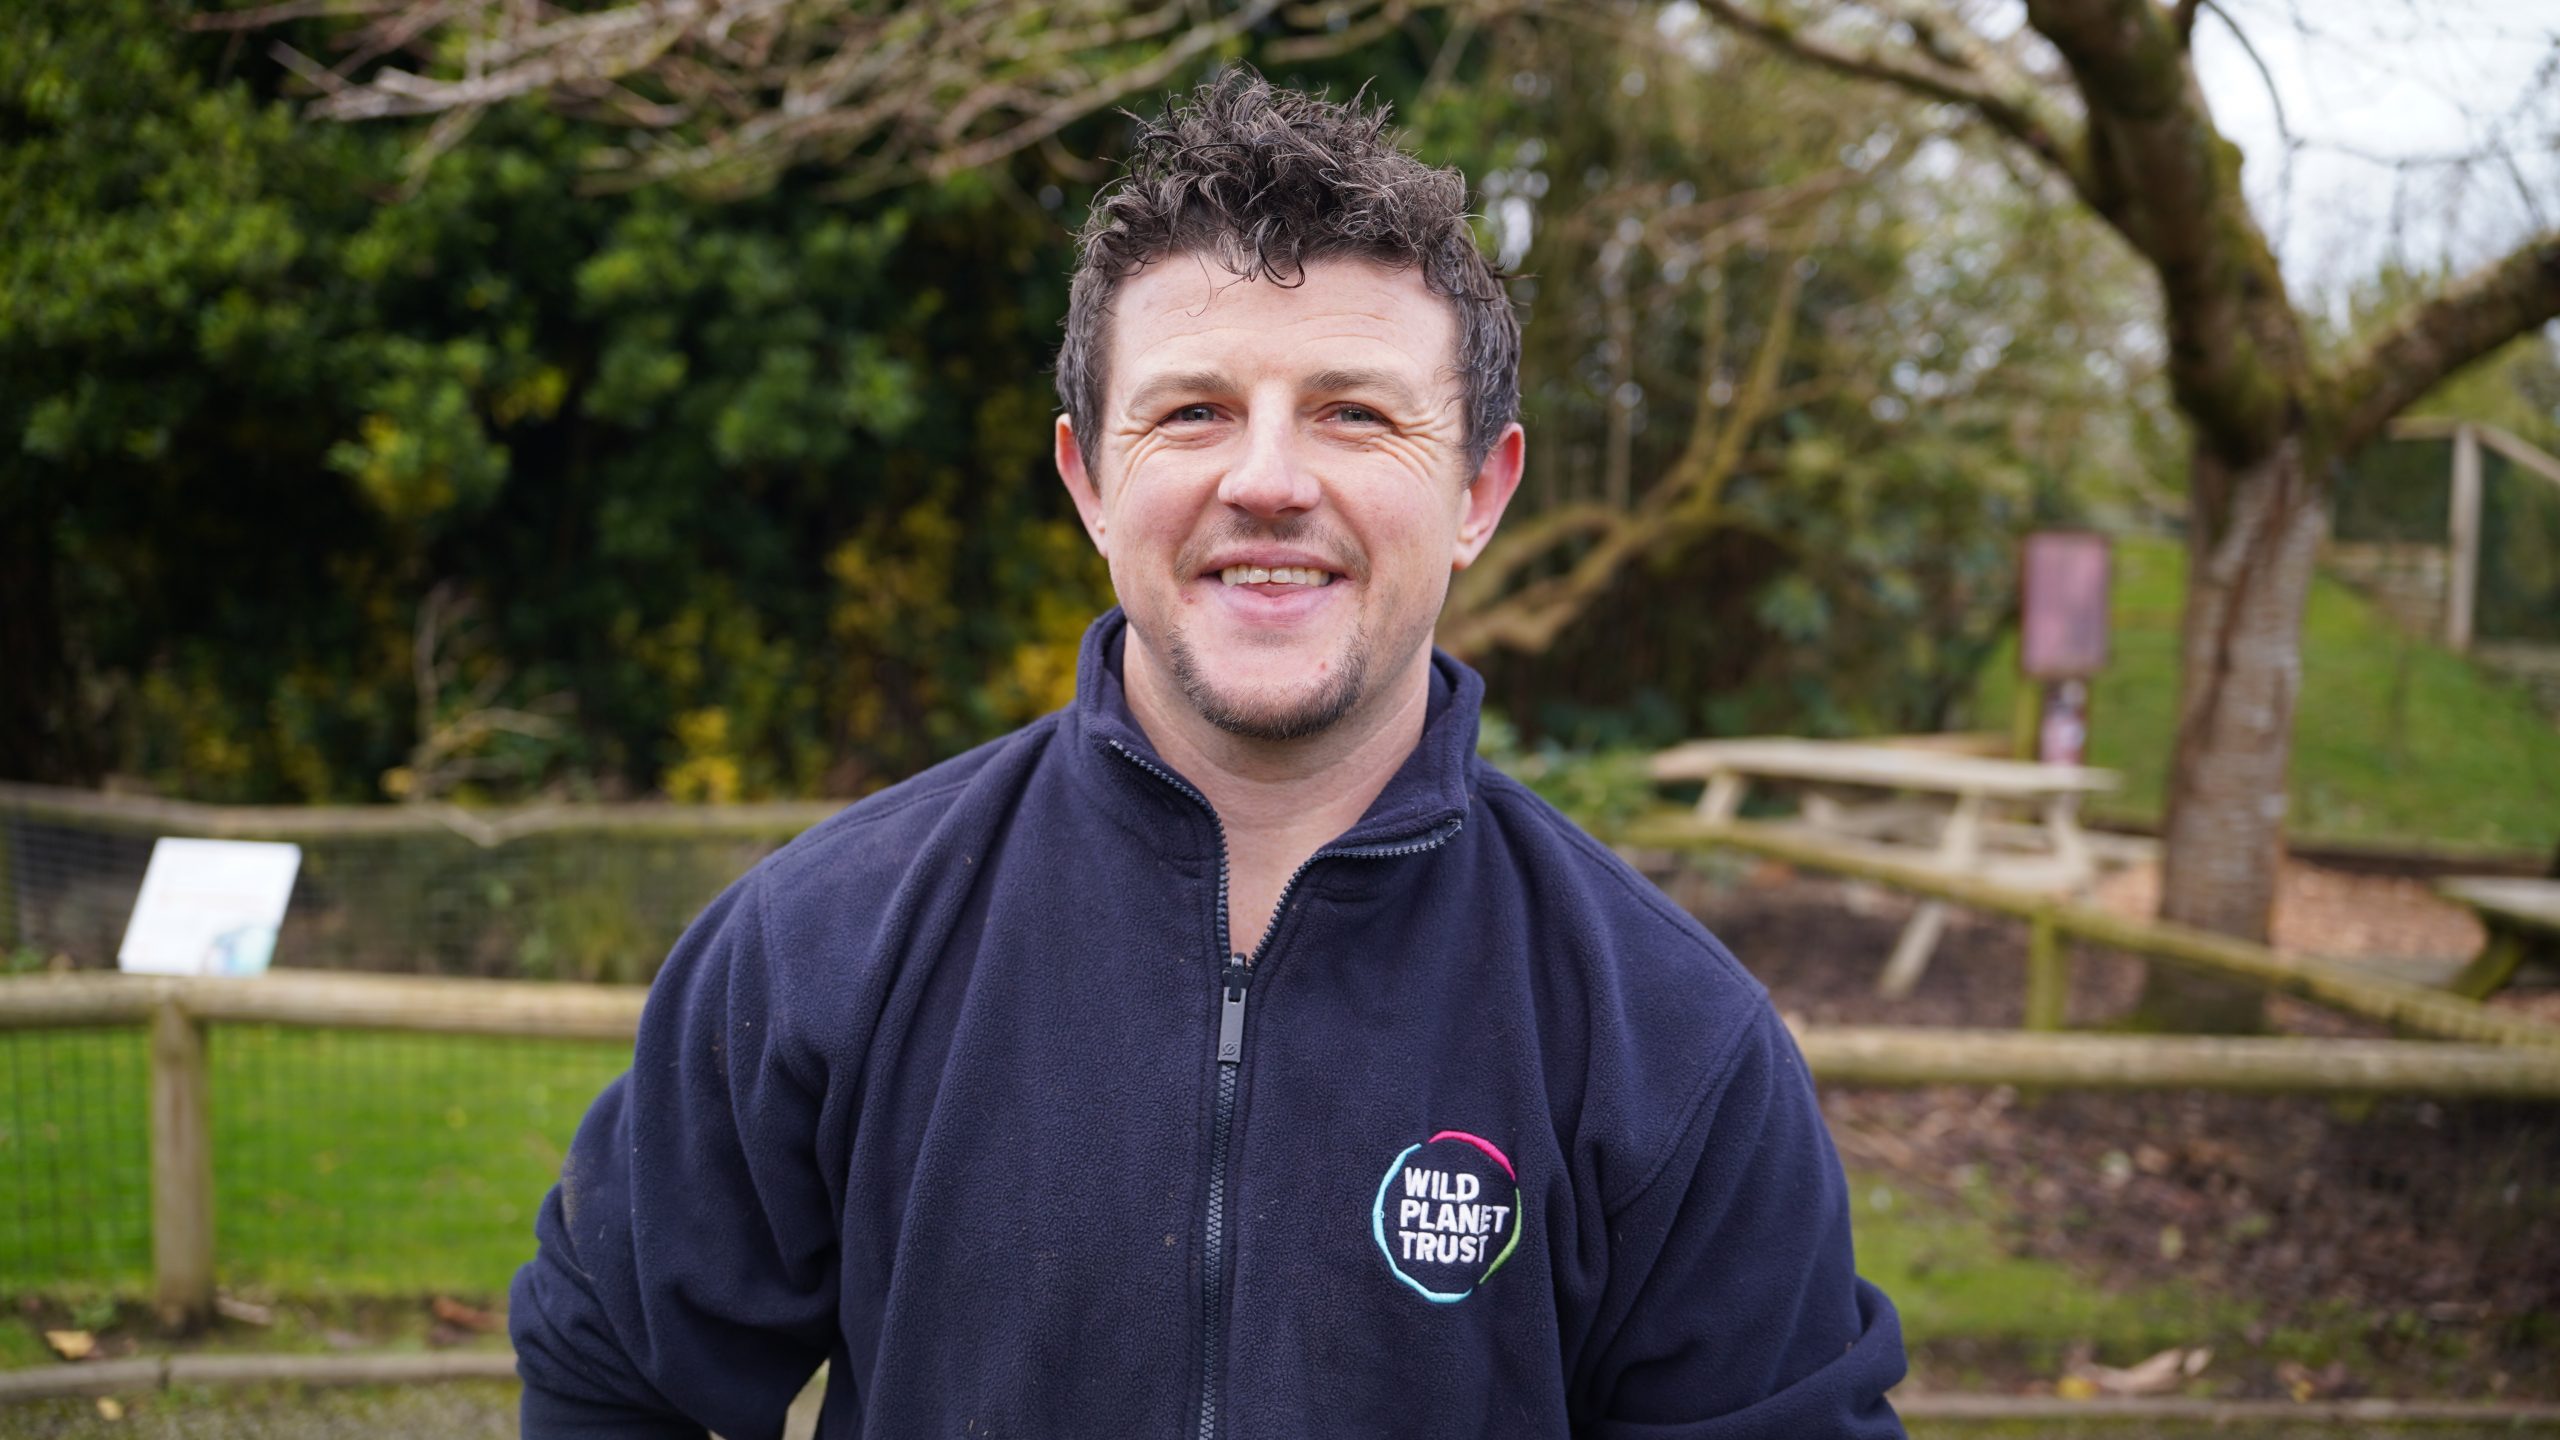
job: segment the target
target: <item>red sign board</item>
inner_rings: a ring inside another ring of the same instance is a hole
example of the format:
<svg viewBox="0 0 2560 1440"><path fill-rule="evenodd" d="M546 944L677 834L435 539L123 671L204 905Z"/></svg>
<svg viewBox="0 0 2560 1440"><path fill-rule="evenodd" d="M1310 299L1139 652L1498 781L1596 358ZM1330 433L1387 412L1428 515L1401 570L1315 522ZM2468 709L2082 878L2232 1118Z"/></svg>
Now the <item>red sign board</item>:
<svg viewBox="0 0 2560 1440"><path fill-rule="evenodd" d="M2027 536L2021 570L2021 673L2037 680L2087 679L2104 669L2108 652L2109 541L2104 535L2082 531L2047 531Z"/></svg>

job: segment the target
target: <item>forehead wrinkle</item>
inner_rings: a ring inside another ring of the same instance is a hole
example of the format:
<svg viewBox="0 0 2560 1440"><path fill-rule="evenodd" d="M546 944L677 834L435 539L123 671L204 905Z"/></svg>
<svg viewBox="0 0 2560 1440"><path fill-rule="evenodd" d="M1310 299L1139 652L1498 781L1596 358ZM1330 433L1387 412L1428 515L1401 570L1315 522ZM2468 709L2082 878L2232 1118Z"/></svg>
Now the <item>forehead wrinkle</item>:
<svg viewBox="0 0 2560 1440"><path fill-rule="evenodd" d="M1223 394L1247 389L1291 368L1291 360L1311 364L1314 373L1295 383L1306 389L1351 370L1388 383L1416 409L1443 409L1463 401L1463 372L1449 355L1457 346L1455 319L1437 295L1428 297L1426 312L1408 314L1395 290L1415 282L1408 271L1382 269L1355 261L1324 261L1310 267L1311 274L1340 265L1374 283L1309 311L1299 308L1302 286L1273 288L1256 277L1220 273L1199 254L1178 254L1165 259L1190 262L1177 268L1158 262L1132 274L1116 296L1107 343L1110 370L1122 381L1135 380L1131 399L1113 409L1130 417L1144 412L1139 399L1162 388L1161 377L1148 376L1148 361L1179 367L1178 378L1196 382L1214 378ZM1249 378L1224 371L1238 333L1259 342L1243 353L1257 372ZM1130 333L1141 317L1155 322L1152 336ZM1345 364L1344 345L1372 351ZM1450 390L1453 379L1460 394L1434 397L1426 392Z"/></svg>

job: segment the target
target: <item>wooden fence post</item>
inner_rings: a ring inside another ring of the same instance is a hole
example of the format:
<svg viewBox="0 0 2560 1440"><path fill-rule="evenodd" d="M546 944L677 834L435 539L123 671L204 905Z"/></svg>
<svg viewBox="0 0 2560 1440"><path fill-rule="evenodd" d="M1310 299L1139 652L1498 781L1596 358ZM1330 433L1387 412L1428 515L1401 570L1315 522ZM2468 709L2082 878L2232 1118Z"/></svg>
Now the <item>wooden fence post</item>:
<svg viewBox="0 0 2560 1440"><path fill-rule="evenodd" d="M2028 944L2024 1028L2033 1031L2059 1031L2065 1027L2069 980L2069 966L2056 920L2049 909L2040 907L2031 917Z"/></svg>
<svg viewBox="0 0 2560 1440"><path fill-rule="evenodd" d="M2459 425L2454 434L2448 534L2448 559L2445 602L2445 640L2448 647L2458 652L2468 652L2473 642L2481 540L2482 476L2479 436L2474 426Z"/></svg>
<svg viewBox="0 0 2560 1440"><path fill-rule="evenodd" d="M152 1237L155 1310L164 1328L191 1329L210 1317L214 1296L213 1185L205 1024L172 999L154 1008L150 1034L150 1128Z"/></svg>

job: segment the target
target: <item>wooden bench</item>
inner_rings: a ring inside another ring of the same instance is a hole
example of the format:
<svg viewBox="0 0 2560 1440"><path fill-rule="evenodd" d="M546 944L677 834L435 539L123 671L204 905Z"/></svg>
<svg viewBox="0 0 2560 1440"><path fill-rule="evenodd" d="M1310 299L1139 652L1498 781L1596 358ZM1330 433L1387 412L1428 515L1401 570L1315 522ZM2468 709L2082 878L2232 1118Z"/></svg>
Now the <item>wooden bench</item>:
<svg viewBox="0 0 2560 1440"><path fill-rule="evenodd" d="M1799 825L1827 839L1872 853L2031 890L2083 891L2096 877L2096 853L2076 818L2082 796L2116 788L2114 772L2086 767L2058 766L1907 747L1777 737L1690 742L1655 755L1650 770L1656 781L1704 781L1699 818L1716 826L1733 824L1749 787L1764 779L1922 795L1923 801L1852 807L1822 795L1808 796ZM1946 922L1945 902L1925 901L1904 929L1878 980L1878 992L1892 999L1908 994L1922 976ZM1986 814L1996 802L2032 809L2040 818L2033 826L2000 825Z"/></svg>
<svg viewBox="0 0 2560 1440"><path fill-rule="evenodd" d="M2543 982L2560 981L2560 879L2466 876L2439 880L2437 891L2475 910L2488 933L2482 952L2450 984L2449 989L2468 998L2483 999L2509 984L2522 972L2531 971Z"/></svg>

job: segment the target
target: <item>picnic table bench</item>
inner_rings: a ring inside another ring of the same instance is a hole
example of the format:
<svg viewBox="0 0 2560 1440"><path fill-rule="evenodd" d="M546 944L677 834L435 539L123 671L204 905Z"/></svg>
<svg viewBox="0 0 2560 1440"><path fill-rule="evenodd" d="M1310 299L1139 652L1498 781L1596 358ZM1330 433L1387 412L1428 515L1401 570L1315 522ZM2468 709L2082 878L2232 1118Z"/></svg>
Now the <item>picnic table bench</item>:
<svg viewBox="0 0 2560 1440"><path fill-rule="evenodd" d="M1853 807L1819 793L1807 796L1797 827L1849 848L2032 890L2084 890L2096 877L2096 850L2077 822L2081 797L2114 788L2119 781L2112 771L2002 759L1905 746L1774 737L1690 742L1659 753L1650 764L1656 781L1704 781L1698 814L1708 825L1732 824L1751 785L1766 780L1889 791L1924 798ZM1946 902L1926 900L1905 927L1878 980L1878 992L1891 999L1906 995L1921 978L1946 923ZM2034 810L2038 819L2029 825L2005 824L1990 817L1990 807L2003 803Z"/></svg>
<svg viewBox="0 0 2560 1440"><path fill-rule="evenodd" d="M2473 999L2483 999L2509 984L2523 970L2560 972L2560 880L2485 876L2457 876L2439 881L2436 888L2444 895L2475 910L2488 933L2482 952L2449 985L2450 990Z"/></svg>

